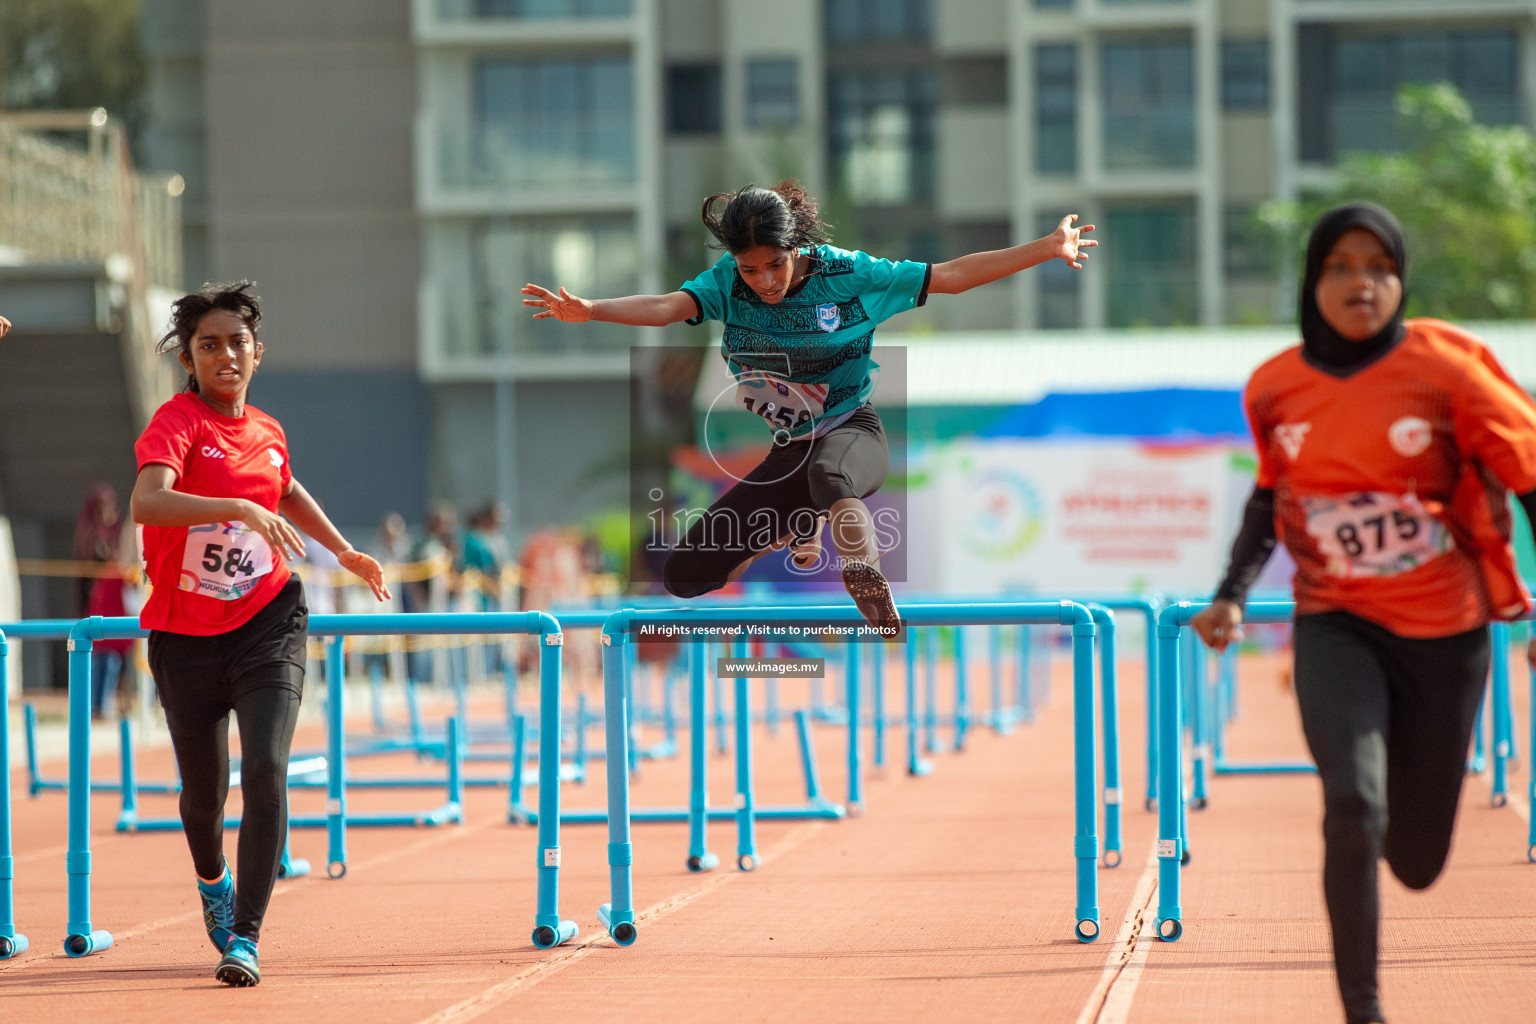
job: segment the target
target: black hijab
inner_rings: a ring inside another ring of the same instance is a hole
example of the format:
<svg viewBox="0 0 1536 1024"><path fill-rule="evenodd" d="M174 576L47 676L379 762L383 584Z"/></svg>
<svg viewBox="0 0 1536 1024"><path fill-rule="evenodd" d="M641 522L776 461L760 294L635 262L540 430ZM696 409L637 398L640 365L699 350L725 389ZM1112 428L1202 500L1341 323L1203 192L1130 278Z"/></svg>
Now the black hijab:
<svg viewBox="0 0 1536 1024"><path fill-rule="evenodd" d="M1335 376L1345 376L1371 363L1391 349L1404 334L1402 315L1407 296L1407 254L1402 227L1392 213L1377 205L1363 202L1340 206L1324 214L1314 226L1307 245L1305 271L1300 293L1300 321L1304 356L1309 363ZM1326 258L1343 234L1359 227L1374 233L1397 265L1398 275L1404 284L1402 299L1389 322L1373 337L1358 342L1343 338L1327 322L1317 308L1316 290Z"/></svg>

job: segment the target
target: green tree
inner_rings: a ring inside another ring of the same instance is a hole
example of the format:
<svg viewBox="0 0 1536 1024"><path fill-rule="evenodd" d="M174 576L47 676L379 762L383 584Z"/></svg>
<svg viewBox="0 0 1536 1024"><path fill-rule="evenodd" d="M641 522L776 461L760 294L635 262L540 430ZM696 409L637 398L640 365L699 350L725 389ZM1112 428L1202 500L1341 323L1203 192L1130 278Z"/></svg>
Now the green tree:
<svg viewBox="0 0 1536 1024"><path fill-rule="evenodd" d="M1403 122L1405 149L1392 153L1349 152L1339 158L1335 186L1297 202L1275 201L1262 206L1258 215L1299 262L1311 224L1328 208L1352 200L1371 200L1389 209L1401 220L1407 235L1410 258L1407 313L1458 319L1536 319L1536 138L1524 126L1491 126L1475 123L1469 104L1452 85L1404 85L1397 97L1397 110Z"/></svg>
<svg viewBox="0 0 1536 1024"><path fill-rule="evenodd" d="M103 107L126 124L134 138L143 121L143 93L147 70L139 43L141 0L0 0L0 106L9 109L84 109Z"/></svg>

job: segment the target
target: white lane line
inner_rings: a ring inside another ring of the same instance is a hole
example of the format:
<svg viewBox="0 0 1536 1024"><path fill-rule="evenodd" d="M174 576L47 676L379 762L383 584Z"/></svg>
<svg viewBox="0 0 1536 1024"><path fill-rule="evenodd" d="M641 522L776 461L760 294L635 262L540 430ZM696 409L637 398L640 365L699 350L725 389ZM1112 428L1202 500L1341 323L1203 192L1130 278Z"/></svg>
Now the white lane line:
<svg viewBox="0 0 1536 1024"><path fill-rule="evenodd" d="M508 1001L522 989L530 987L601 948L608 948L614 945L606 932L601 932L544 960L507 979L422 1020L418 1024L457 1024L477 1018ZM742 872L722 872L710 878L696 890L648 908L636 915L636 926L668 916L741 876ZM801 825L763 855L762 860L776 859L825 828L826 822L812 821Z"/></svg>
<svg viewBox="0 0 1536 1024"><path fill-rule="evenodd" d="M1155 839L1149 848L1147 860L1120 927L1112 944L1101 976L1077 1020L1077 1024L1124 1024L1151 944L1156 941L1154 915L1148 912L1157 887L1158 862Z"/></svg>

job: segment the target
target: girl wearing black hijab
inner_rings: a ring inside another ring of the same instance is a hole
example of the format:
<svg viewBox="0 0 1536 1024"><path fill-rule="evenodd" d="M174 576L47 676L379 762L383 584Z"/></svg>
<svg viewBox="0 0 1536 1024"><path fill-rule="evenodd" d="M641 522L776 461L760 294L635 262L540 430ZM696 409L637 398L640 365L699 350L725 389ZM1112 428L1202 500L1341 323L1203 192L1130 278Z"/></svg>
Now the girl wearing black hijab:
<svg viewBox="0 0 1536 1024"><path fill-rule="evenodd" d="M1258 453L1258 476L1226 574L1210 606L1191 619L1202 640L1219 651L1238 639L1246 594L1279 538L1295 559L1294 683L1303 727L1324 788L1325 888L1340 992L1349 1024L1383 1021L1377 982L1378 922L1377 860L1384 856L1396 876L1409 888L1424 889L1439 876L1448 854L1471 732L1490 661L1489 619L1519 617L1532 604L1515 571L1508 494L1512 489L1536 523L1536 405L1474 336L1440 320L1402 318L1408 262L1401 226L1386 209L1363 203L1340 207L1319 218L1309 240L1300 297L1301 344L1262 364L1249 381L1244 398Z"/></svg>

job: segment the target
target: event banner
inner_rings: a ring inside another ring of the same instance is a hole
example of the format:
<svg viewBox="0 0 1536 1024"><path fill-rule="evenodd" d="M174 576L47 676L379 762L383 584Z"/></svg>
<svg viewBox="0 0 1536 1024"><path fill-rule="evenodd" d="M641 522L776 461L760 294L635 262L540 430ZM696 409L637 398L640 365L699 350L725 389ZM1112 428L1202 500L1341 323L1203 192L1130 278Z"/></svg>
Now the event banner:
<svg viewBox="0 0 1536 1024"><path fill-rule="evenodd" d="M1233 526L1231 453L1226 446L1152 446L1129 441L1062 443L1003 439L965 441L945 446L933 461L931 501L939 513L937 583L945 593L968 593L1021 590L1043 593L1210 592L1223 568Z"/></svg>

